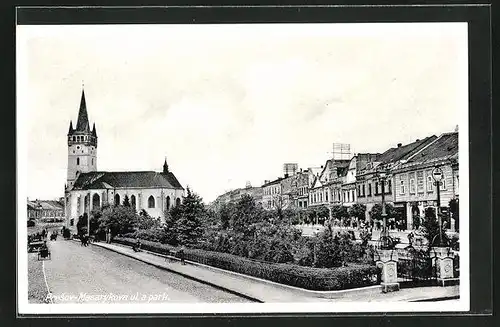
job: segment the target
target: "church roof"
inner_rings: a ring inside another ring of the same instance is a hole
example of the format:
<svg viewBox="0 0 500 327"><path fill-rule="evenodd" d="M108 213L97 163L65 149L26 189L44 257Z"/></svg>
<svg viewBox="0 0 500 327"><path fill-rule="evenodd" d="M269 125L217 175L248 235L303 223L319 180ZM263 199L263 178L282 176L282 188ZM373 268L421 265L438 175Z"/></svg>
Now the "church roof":
<svg viewBox="0 0 500 327"><path fill-rule="evenodd" d="M78 189L82 190L93 189L120 188L183 188L175 176L172 172L162 173L151 171L127 172L96 172L81 173L78 177L74 184L73 189Z"/></svg>
<svg viewBox="0 0 500 327"><path fill-rule="evenodd" d="M76 127L76 131L84 131L89 132L90 130L86 105L84 90L82 90L82 93L80 106L79 110L77 123Z"/></svg>

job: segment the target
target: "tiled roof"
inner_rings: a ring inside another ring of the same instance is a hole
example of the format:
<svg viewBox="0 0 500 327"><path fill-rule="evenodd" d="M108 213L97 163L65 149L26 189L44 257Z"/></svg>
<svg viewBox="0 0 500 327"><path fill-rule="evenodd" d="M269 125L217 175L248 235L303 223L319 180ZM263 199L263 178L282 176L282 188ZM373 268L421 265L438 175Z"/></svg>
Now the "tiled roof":
<svg viewBox="0 0 500 327"><path fill-rule="evenodd" d="M57 201L51 200L38 200L36 201L28 201L27 204L29 209L40 210L63 210L63 204Z"/></svg>
<svg viewBox="0 0 500 327"><path fill-rule="evenodd" d="M406 145L395 148L391 148L386 151L379 156L376 160L382 164L386 164L394 162L399 160L403 160L408 158L412 155L437 138L434 134L431 136L414 142Z"/></svg>
<svg viewBox="0 0 500 327"><path fill-rule="evenodd" d="M116 188L183 188L173 173L162 173L151 171L141 171L139 172L92 172L80 174L74 184L74 189L102 189L111 187Z"/></svg>
<svg viewBox="0 0 500 327"><path fill-rule="evenodd" d="M271 185L280 183L284 178L279 178L273 181L271 181L262 185L261 187L266 187Z"/></svg>
<svg viewBox="0 0 500 327"><path fill-rule="evenodd" d="M409 162L416 163L423 163L436 160L445 160L455 158L458 154L458 132L454 132L450 133L445 133L440 136L435 142L431 144L409 160Z"/></svg>
<svg viewBox="0 0 500 327"><path fill-rule="evenodd" d="M34 202L30 201L27 202L28 209L37 210L35 209L40 209L39 205Z"/></svg>

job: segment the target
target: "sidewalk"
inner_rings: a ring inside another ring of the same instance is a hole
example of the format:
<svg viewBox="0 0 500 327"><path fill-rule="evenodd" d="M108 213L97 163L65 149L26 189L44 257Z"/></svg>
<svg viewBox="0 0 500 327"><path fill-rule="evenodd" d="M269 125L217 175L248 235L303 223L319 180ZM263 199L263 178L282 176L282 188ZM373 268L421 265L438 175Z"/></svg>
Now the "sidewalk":
<svg viewBox="0 0 500 327"><path fill-rule="evenodd" d="M280 284L254 277L228 271L194 262L186 261L185 265L181 264L178 259L146 251L135 252L129 247L119 245L96 242L92 244L130 257L155 266L158 268L170 271L198 281L259 302L278 302L282 303L291 302L314 302L337 301L361 301L365 302L380 301L386 302L428 300L439 298L448 298L458 296L458 286L442 287L426 287L403 289L397 292L383 294L379 285L351 290L337 291L312 291Z"/></svg>

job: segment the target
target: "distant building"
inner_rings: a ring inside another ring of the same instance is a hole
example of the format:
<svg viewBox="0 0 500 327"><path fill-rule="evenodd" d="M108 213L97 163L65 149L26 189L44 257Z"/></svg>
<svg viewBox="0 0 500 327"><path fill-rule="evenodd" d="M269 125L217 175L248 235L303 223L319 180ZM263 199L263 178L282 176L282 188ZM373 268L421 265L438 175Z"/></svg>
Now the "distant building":
<svg viewBox="0 0 500 327"><path fill-rule="evenodd" d="M34 219L43 222L64 221L64 202L59 201L55 200L37 200L32 201L28 200L27 202L28 216L28 220Z"/></svg>
<svg viewBox="0 0 500 327"><path fill-rule="evenodd" d="M282 194L282 186L281 182L284 178L278 178L272 181L267 181L261 186L262 190L262 207L267 210L273 210L286 207L288 204L285 200Z"/></svg>
<svg viewBox="0 0 500 327"><path fill-rule="evenodd" d="M230 203L234 203L240 200L242 196L247 195L251 196L254 200L257 205L262 205L262 196L263 192L262 188L258 187L252 187L248 182L245 188L240 188L233 190L227 192L217 197L210 205L211 208L216 209L220 208L221 205Z"/></svg>

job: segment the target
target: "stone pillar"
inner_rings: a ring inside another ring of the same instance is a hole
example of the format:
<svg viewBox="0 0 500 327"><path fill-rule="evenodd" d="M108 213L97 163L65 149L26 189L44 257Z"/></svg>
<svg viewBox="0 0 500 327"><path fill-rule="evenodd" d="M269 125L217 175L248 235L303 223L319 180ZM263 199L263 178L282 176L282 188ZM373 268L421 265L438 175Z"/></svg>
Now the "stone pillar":
<svg viewBox="0 0 500 327"><path fill-rule="evenodd" d="M453 253L449 247L433 247L431 252L433 264L436 268L436 270L438 285L442 286L446 286L451 285L456 283L456 279L453 278Z"/></svg>
<svg viewBox="0 0 500 327"><path fill-rule="evenodd" d="M378 267L382 268L382 282L381 284L382 288L382 292L385 293L399 290L400 286L397 280L397 266L398 256L397 251L393 250L378 250L379 257L376 263Z"/></svg>

